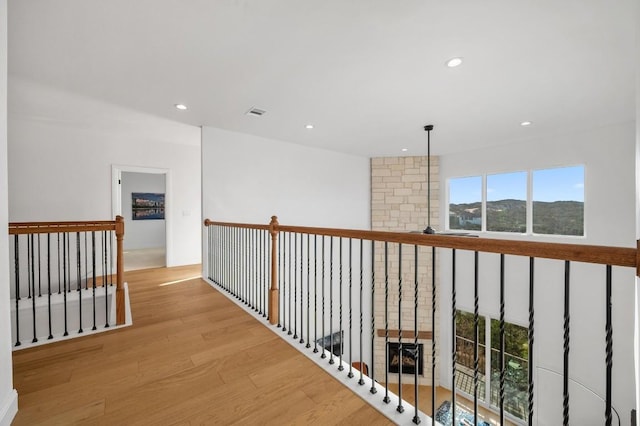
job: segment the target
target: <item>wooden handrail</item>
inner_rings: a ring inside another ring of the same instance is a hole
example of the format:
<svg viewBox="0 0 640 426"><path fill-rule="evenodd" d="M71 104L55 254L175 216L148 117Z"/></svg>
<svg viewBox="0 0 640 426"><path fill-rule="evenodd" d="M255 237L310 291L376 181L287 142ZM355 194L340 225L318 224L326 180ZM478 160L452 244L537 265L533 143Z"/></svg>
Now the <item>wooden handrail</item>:
<svg viewBox="0 0 640 426"><path fill-rule="evenodd" d="M638 271L640 260L640 241L639 248L614 247L591 245L521 241L485 238L470 238L462 236L424 234L420 233L407 233L328 228L293 226L285 226L276 224L272 232L285 232L300 233L377 241L382 241L414 245L494 253L550 259L563 260L636 268ZM265 225L236 224L206 220L205 226L215 225L259 229L265 229Z"/></svg>
<svg viewBox="0 0 640 426"><path fill-rule="evenodd" d="M51 226L70 226L79 225L102 224L109 224L113 225L115 221L111 220L102 220L98 221L50 221L28 222L10 222L8 227L22 227L26 226L30 227Z"/></svg>
<svg viewBox="0 0 640 426"><path fill-rule="evenodd" d="M204 226L218 226L264 230L268 230L271 236L271 283L268 304L269 320L271 324L276 324L278 316L278 300L279 290L277 284L277 240L279 232L285 232L389 242L422 246L445 248L512 255L528 257L571 261L634 268L637 276L640 276L640 241L637 241L637 248L632 248L574 244L537 242L484 238L470 238L463 236L392 232L294 226L283 226L279 224L276 216L272 216L270 225L217 222L205 219Z"/></svg>
<svg viewBox="0 0 640 426"><path fill-rule="evenodd" d="M60 221L56 222L11 222L8 224L9 228L9 235L40 234L68 232L79 232L102 231L112 231L116 229L116 221Z"/></svg>
<svg viewBox="0 0 640 426"><path fill-rule="evenodd" d="M248 229L267 230L271 230L271 225L255 224L236 223L226 222L215 222L205 218L204 225L209 226L213 225L240 228ZM277 216L271 216L276 218L276 226L277 224Z"/></svg>
<svg viewBox="0 0 640 426"><path fill-rule="evenodd" d="M117 258L116 271L116 324L121 325L125 323L124 271L123 250L124 228L124 218L117 215L114 221L69 221L47 222L10 222L8 231L9 235L41 234L56 233L63 233L102 231L115 231L116 239Z"/></svg>

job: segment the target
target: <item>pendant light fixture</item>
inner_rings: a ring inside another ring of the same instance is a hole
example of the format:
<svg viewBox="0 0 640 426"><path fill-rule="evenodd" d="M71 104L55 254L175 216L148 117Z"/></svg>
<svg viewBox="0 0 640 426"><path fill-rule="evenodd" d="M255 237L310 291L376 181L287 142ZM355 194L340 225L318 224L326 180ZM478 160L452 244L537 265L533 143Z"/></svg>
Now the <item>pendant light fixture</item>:
<svg viewBox="0 0 640 426"><path fill-rule="evenodd" d="M422 233L427 234L435 234L436 232L431 226L431 164L430 141L430 133L434 127L433 125L425 125L424 129L427 133L427 226Z"/></svg>

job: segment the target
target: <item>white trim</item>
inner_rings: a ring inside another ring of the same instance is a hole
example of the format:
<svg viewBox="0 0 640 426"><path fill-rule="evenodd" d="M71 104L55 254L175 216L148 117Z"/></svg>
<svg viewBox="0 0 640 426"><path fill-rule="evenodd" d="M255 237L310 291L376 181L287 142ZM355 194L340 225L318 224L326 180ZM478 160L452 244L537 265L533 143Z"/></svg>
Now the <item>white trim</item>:
<svg viewBox="0 0 640 426"><path fill-rule="evenodd" d="M171 218L172 198L172 185L171 170L169 169L121 165L112 164L112 216L122 215L121 196L121 183L122 172L157 174L161 174L165 175L165 234L166 238L165 247L166 252L165 263L167 267L175 266L173 256L173 231ZM125 239L126 237L126 228L125 230Z"/></svg>
<svg viewBox="0 0 640 426"><path fill-rule="evenodd" d="M634 316L635 320L634 345L634 354L635 374L636 396L635 400L636 404L636 411L640 412L640 329L640 278L636 277L635 280L635 312Z"/></svg>
<svg viewBox="0 0 640 426"><path fill-rule="evenodd" d="M18 395L16 390L12 389L7 396L0 407L0 426L10 426L18 410Z"/></svg>
<svg viewBox="0 0 640 426"><path fill-rule="evenodd" d="M204 220L209 218L205 218L205 200L204 193L201 188L204 188L204 156L203 152L204 148L203 137L203 127L200 126L200 186L201 190L200 193L201 209L200 213L201 223L204 224ZM207 259L209 258L208 233L208 229L206 226L202 226L201 231L201 244L202 248L201 253L202 277L206 277L211 276Z"/></svg>
<svg viewBox="0 0 640 426"><path fill-rule="evenodd" d="M166 267L170 267L177 266L173 254L173 238L172 215L172 201L173 188L171 171L167 169L165 173L165 225L166 223L165 234L166 238L165 249L166 253L165 262Z"/></svg>
<svg viewBox="0 0 640 426"><path fill-rule="evenodd" d="M582 167L583 173L583 185L587 187L587 163L569 165L526 169L503 172L486 172L475 175L454 177L449 177L445 179L446 184L445 203L445 232L467 232L480 235L485 235L490 237L497 236L506 236L525 237L528 239L531 237L539 237L542 239L552 238L587 239L587 217L586 210L583 210L583 235L547 234L539 234L533 232L533 204L534 174L539 171L544 171L558 169ZM512 174L514 173L527 173L525 207L526 205L526 229L524 233L505 231L491 231L487 229L488 176L504 174ZM466 179L480 177L482 183L481 192L481 231L465 229L451 229L449 220L450 216L450 206L451 202L450 197L450 181L456 179ZM587 205L587 192L583 189L583 206Z"/></svg>
<svg viewBox="0 0 640 426"><path fill-rule="evenodd" d="M532 234L533 226L533 173L531 170L527 170L527 174L526 211L526 229L525 234L527 235ZM584 232L584 226L583 228L583 234Z"/></svg>
<svg viewBox="0 0 640 426"><path fill-rule="evenodd" d="M112 216L114 219L116 215L121 215L122 210L121 201L121 170L114 165L112 165Z"/></svg>
<svg viewBox="0 0 640 426"><path fill-rule="evenodd" d="M481 177L481 186L482 184L481 191L481 232L487 232L487 178L487 174L483 174Z"/></svg>
<svg viewBox="0 0 640 426"><path fill-rule="evenodd" d="M109 327L98 327L95 331L86 326L81 334L71 333L65 336L61 333L53 334L53 339L49 340L43 336L39 336L38 342L32 342L28 339L24 339L20 346L13 346L11 351L15 352L60 341L75 339L95 334L111 331L130 326L133 324L128 286L128 282L124 282L125 308L125 323L121 325L116 325L116 312L115 287L108 287L109 319ZM85 300L91 298L91 288L81 296ZM37 308L46 306L46 301L43 300L35 303ZM11 312L12 318L15 318L15 308L12 304ZM32 309L28 306L22 306L19 310ZM60 295L52 295L52 299L56 298Z"/></svg>

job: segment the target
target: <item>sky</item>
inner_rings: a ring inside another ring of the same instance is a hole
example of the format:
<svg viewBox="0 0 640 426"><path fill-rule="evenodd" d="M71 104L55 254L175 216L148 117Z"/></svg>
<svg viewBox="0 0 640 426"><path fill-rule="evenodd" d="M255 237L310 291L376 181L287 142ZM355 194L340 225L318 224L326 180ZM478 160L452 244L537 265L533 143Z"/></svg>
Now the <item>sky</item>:
<svg viewBox="0 0 640 426"><path fill-rule="evenodd" d="M527 172L515 172L511 173L506 173L490 175L487 175L487 201L496 201L508 199L526 200L527 192Z"/></svg>
<svg viewBox="0 0 640 426"><path fill-rule="evenodd" d="M450 179L449 184L449 204L455 204L480 202L482 197L482 178L479 176L474 177L458 178Z"/></svg>
<svg viewBox="0 0 640 426"><path fill-rule="evenodd" d="M533 200L550 202L555 201L584 201L584 166L579 166L537 170L532 171L533 181ZM500 173L487 176L487 201L494 201L508 199L515 199L526 200L527 190L527 172ZM449 179L449 187L450 203L454 204L478 202L482 201L482 176Z"/></svg>
<svg viewBox="0 0 640 426"><path fill-rule="evenodd" d="M584 201L584 167L581 166L549 169L534 171L533 176L533 201Z"/></svg>

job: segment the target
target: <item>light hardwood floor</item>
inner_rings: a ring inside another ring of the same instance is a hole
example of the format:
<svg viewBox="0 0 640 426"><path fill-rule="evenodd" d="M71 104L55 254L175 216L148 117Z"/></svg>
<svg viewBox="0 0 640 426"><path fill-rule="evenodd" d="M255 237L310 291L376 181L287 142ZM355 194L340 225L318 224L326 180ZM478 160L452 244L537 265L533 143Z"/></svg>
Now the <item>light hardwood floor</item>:
<svg viewBox="0 0 640 426"><path fill-rule="evenodd" d="M160 268L166 266L166 251L164 247L156 248L125 250L124 253L124 267L125 271L130 271L143 269Z"/></svg>
<svg viewBox="0 0 640 426"><path fill-rule="evenodd" d="M166 268L127 272L134 325L119 330L20 351L14 353L14 385L19 395L19 410L13 425L61 424L120 425L279 424L305 424L386 425L389 421L289 345L199 278L200 264L188 267Z"/></svg>

